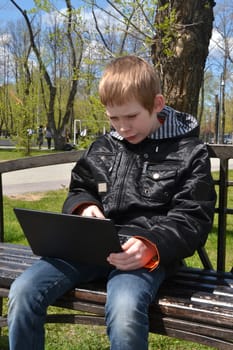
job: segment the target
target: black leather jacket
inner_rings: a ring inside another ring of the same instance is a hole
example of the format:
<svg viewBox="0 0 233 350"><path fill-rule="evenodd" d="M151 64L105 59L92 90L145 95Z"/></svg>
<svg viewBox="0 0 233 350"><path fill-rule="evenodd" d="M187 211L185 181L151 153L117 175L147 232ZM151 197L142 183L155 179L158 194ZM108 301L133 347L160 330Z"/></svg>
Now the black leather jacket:
<svg viewBox="0 0 233 350"><path fill-rule="evenodd" d="M210 164L206 147L197 137L197 127L182 136L163 139L146 139L139 144L133 145L110 134L104 135L94 142L77 163L72 172L69 193L63 207L63 212L72 213L80 205L86 203L94 203L102 209L106 217L111 218L117 225L123 225L122 232L127 234L145 237L156 245L160 255L160 263L165 265L173 263L193 254L197 248L205 243L208 233L211 229L214 211L216 196L210 171Z"/></svg>

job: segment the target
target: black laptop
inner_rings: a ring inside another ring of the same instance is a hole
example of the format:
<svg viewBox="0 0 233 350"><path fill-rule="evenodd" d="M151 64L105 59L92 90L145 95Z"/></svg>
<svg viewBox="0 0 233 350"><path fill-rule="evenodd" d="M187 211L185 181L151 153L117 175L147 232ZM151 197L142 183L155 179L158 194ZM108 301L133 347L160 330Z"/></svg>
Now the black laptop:
<svg viewBox="0 0 233 350"><path fill-rule="evenodd" d="M34 254L44 257L55 257L67 260L77 261L83 263L88 263L102 265L109 265L106 259L111 252L122 252L120 239L117 232L117 228L110 219L103 219L66 214L18 208L13 209ZM127 239L127 237L121 237L121 239Z"/></svg>

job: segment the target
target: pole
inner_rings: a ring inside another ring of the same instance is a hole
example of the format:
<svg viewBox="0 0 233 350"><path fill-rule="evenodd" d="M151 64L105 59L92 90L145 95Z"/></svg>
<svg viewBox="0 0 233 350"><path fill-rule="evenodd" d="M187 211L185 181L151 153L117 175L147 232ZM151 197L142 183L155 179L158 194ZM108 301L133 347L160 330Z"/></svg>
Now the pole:
<svg viewBox="0 0 233 350"><path fill-rule="evenodd" d="M219 142L219 119L220 115L218 114L220 114L219 101L218 94L216 94L215 97L215 109L216 113L215 122L215 143L218 144Z"/></svg>
<svg viewBox="0 0 233 350"><path fill-rule="evenodd" d="M224 76L222 72L221 77L221 86L220 84L221 92L221 122L222 138L222 143L224 143L225 129L225 85Z"/></svg>

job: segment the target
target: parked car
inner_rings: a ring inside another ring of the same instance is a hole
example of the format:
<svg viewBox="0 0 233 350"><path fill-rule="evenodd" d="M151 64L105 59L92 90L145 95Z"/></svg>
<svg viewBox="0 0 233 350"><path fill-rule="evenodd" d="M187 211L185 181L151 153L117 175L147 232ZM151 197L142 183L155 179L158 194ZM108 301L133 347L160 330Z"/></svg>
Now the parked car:
<svg viewBox="0 0 233 350"><path fill-rule="evenodd" d="M232 144L232 135L225 135L224 138L224 144Z"/></svg>

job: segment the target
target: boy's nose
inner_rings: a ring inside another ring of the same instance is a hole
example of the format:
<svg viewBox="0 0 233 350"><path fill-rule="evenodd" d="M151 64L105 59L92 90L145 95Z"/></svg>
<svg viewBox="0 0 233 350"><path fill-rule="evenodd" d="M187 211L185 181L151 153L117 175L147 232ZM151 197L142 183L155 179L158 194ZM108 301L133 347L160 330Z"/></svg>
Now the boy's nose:
<svg viewBox="0 0 233 350"><path fill-rule="evenodd" d="M130 129L130 125L129 124L124 122L125 123L121 123L120 126L120 131L123 132L128 131Z"/></svg>

